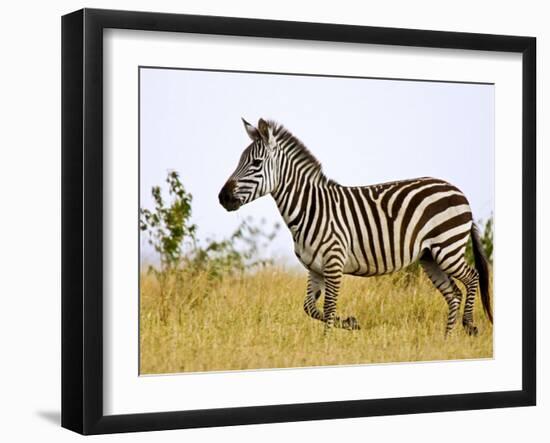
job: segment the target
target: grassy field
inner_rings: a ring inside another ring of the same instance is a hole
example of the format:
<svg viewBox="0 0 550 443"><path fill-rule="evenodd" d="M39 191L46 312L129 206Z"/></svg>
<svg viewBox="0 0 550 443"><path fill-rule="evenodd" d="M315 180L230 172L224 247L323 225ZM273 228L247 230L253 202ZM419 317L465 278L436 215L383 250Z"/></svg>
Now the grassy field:
<svg viewBox="0 0 550 443"><path fill-rule="evenodd" d="M302 308L306 285L306 273L268 267L250 275L231 277L212 283L203 275L180 281L178 291L172 291L163 297L156 276L145 272L141 276L140 350L142 374L314 366L456 359L489 358L493 355L492 326L485 318L479 297L476 303L475 320L480 332L477 337L468 337L462 329L460 317L453 335L444 339L447 311L447 305L422 272L402 273L373 278L345 277L337 308L339 316L355 315L362 329L358 331L334 330L325 337L323 324L307 317Z"/></svg>

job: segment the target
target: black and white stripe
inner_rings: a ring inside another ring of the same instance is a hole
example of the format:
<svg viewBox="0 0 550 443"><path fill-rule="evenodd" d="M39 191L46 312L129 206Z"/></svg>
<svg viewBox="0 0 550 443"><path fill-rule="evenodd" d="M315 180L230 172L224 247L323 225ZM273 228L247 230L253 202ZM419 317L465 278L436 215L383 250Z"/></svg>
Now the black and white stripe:
<svg viewBox="0 0 550 443"><path fill-rule="evenodd" d="M467 332L476 335L477 329L473 323L473 310L476 292L479 283L485 312L492 321L488 287L488 267L468 201L458 188L442 180L427 177L360 187L342 186L324 175L320 164L305 146L284 127L273 122L260 119L257 129L244 120L245 127L253 142L244 151L236 169L222 189L219 196L220 202L227 210L233 210L266 194L272 195L293 237L297 257L310 272L304 306L305 312L313 318L323 321L328 329L334 326L349 329L360 329L355 317L340 319L336 314L336 303L343 275L372 276L395 272L419 260L430 279L447 301L449 309L446 332L450 332L455 325L463 294L453 280L462 281L466 288L466 298L463 319L463 324ZM465 248L471 235L476 263L475 269L465 262ZM319 311L316 303L324 290L323 312Z"/></svg>

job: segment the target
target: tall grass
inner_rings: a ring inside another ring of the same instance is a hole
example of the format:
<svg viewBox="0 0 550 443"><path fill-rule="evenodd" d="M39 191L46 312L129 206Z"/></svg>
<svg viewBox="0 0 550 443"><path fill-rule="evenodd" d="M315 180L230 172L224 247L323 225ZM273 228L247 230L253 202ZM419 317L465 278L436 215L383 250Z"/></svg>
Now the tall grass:
<svg viewBox="0 0 550 443"><path fill-rule="evenodd" d="M479 330L478 337L469 337L462 329L460 317L454 333L445 340L444 333L447 315L447 304L422 272L402 272L386 276L371 278L345 277L339 298L337 311L340 316L356 315L362 329L358 331L333 330L325 337L322 324L306 316L302 307L306 286L306 273L275 267L265 267L254 272L212 279L207 272L194 274L192 278L183 275L177 285L175 280L167 283L169 298L161 303L160 286L154 274L143 272L141 276L140 327L140 369L142 374L297 367L311 366L483 358L493 357L492 326L484 317L480 301L476 300L475 320Z"/></svg>

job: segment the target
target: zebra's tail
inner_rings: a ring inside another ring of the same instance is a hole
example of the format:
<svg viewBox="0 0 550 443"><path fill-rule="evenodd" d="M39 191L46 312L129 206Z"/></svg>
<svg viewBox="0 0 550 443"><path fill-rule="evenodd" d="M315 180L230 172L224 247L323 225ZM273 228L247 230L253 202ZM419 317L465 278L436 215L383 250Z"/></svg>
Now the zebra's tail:
<svg viewBox="0 0 550 443"><path fill-rule="evenodd" d="M489 265L481 242L479 230L476 224L473 222L471 230L471 237L472 239L475 267L479 275L479 281L482 304L487 317L492 324L493 320L489 290Z"/></svg>

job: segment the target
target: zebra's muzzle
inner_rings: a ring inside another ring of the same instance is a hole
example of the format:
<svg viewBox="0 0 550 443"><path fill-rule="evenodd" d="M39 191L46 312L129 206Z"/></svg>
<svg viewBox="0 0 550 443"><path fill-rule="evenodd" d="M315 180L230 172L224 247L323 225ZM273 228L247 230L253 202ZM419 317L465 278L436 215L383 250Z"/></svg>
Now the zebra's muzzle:
<svg viewBox="0 0 550 443"><path fill-rule="evenodd" d="M220 204L228 211L233 211L238 209L241 205L240 200L234 196L234 190L237 184L233 180L229 180L224 186L221 190L218 196Z"/></svg>

